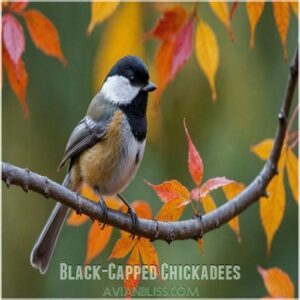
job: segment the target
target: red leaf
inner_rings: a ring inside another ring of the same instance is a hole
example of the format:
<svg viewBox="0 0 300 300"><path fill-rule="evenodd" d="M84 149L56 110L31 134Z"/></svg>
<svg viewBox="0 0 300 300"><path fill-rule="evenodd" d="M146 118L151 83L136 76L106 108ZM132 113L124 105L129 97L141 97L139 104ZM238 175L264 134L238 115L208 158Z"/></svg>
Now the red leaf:
<svg viewBox="0 0 300 300"><path fill-rule="evenodd" d="M16 69L20 61L22 55L25 49L25 41L23 29L18 20L11 14L8 13L3 16L2 21L2 31L3 29L2 36L4 45L12 61L15 66Z"/></svg>
<svg viewBox="0 0 300 300"><path fill-rule="evenodd" d="M192 141L188 131L184 119L184 127L189 146L189 152L188 159L189 171L196 185L199 186L202 180L203 174L203 163L201 158Z"/></svg>
<svg viewBox="0 0 300 300"><path fill-rule="evenodd" d="M175 76L176 74L192 54L193 44L194 22L194 17L191 17L186 23L180 30L176 36L174 48L173 59L172 57L173 62L172 67L171 78Z"/></svg>
<svg viewBox="0 0 300 300"><path fill-rule="evenodd" d="M51 21L43 14L37 10L31 9L24 12L25 21L29 31L32 40L37 48L38 48L42 51L47 55L55 57L59 60L66 66L67 62L63 54L60 46L60 42L57 30Z"/></svg>
<svg viewBox="0 0 300 300"><path fill-rule="evenodd" d="M23 1L21 2L12 2L10 5L10 10L15 11L13 12L19 13L23 11L28 5L28 2L30 1Z"/></svg>
<svg viewBox="0 0 300 300"><path fill-rule="evenodd" d="M173 37L181 27L185 21L187 17L187 13L186 12L181 6L177 5L171 9L165 11L163 15L158 21L153 30L146 35L158 38L162 40L167 40Z"/></svg>
<svg viewBox="0 0 300 300"><path fill-rule="evenodd" d="M18 98L22 106L23 112L26 118L28 115L28 111L26 103L26 92L28 76L26 71L25 66L22 60L20 60L17 66L18 67L15 67L7 52L5 48L2 49L3 53L3 62L7 75L9 83L12 89Z"/></svg>

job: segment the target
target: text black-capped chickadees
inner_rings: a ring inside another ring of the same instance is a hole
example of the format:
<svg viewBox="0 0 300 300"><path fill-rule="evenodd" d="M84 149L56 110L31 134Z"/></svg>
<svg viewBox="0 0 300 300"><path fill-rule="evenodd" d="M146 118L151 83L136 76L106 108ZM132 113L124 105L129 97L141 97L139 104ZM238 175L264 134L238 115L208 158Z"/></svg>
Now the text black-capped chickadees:
<svg viewBox="0 0 300 300"><path fill-rule="evenodd" d="M100 198L100 203L106 215L106 207L103 196L116 195L128 206L128 212L132 215L133 233L137 224L137 216L128 203L120 194L127 187L134 177L138 169L142 159L145 147L147 128L146 112L148 97L148 93L155 90L156 86L149 81L149 75L146 67L142 60L134 56L126 56L119 60L112 68L106 78L100 90L93 99L90 104L86 115L74 129L68 141L64 155L60 164L59 169L69 160L68 172L62 184L77 193L82 183L90 185L98 194ZM55 245L69 210L69 208L61 204L57 203L33 248L30 259L32 265L42 273L47 271Z"/></svg>

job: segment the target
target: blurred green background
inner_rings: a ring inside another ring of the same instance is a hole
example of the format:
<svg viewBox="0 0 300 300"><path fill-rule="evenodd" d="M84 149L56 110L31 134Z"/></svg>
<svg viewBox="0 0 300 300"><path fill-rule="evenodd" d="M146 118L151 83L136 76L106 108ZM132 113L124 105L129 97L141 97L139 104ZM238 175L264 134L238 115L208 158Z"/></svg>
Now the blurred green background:
<svg viewBox="0 0 300 300"><path fill-rule="evenodd" d="M160 103L162 116L159 140L148 142L143 162L135 180L125 192L125 196L131 201L138 199L150 201L154 215L158 212L161 202L143 180L157 183L169 179L177 179L187 186L192 188L192 182L187 169L187 146L181 121L186 117L191 136L204 161L204 179L217 176L225 176L248 184L259 171L264 163L249 151L250 146L274 135L277 125L277 116L285 90L289 68L283 61L283 51L275 24L271 4L267 3L261 20L258 24L254 50L249 49L249 26L244 2L240 3L233 19L233 27L236 39L232 45L224 27L212 13L207 4L203 3L200 7L202 17L211 25L217 36L220 49L220 64L216 80L218 100L212 104L208 82L199 68L194 54L163 95ZM90 16L90 3L31 3L29 7L39 9L49 17L58 29L63 51L69 63L66 70L57 60L47 57L34 47L26 30L26 50L24 58L29 77L27 99L30 115L28 120L24 119L20 105L5 80L3 89L2 112L3 161L8 162L44 175L58 182L62 181L65 172L55 172L71 130L84 115L93 95L93 63L96 49L107 22L97 26L90 38L85 35ZM204 241L204 256L200 255L197 244L193 240L175 242L170 245L160 241L154 242L161 262L172 264L237 264L241 266L241 279L237 281L142 281L139 286L172 286L199 287L200 297L261 297L267 294L261 277L256 270L257 265L267 268L276 266L288 272L297 290L298 242L298 207L292 197L285 175L286 197L286 209L282 224L275 236L269 258L266 253L266 241L259 216L258 205L254 204L240 216L242 243L238 243L234 234L227 225L206 235ZM123 287L122 281L59 281L59 262L65 262L74 265L82 264L85 258L87 234L91 221L78 228L65 226L55 251L48 273L42 276L30 266L29 257L31 249L55 202L30 192L26 194L19 188L2 185L3 197L2 205L3 279L3 297L101 297L106 286ZM153 3L143 3L143 32L151 29L160 12L156 10ZM297 18L292 14L287 45L289 60L293 55L297 40ZM118 230L114 230L111 242L102 254L92 262L105 267L114 242L119 236ZM153 64L157 42L148 40L145 44L147 64ZM212 193L219 206L225 201L221 193ZM184 218L191 218L191 210L187 208ZM190 11L194 5L185 3ZM293 108L297 99L295 94Z"/></svg>

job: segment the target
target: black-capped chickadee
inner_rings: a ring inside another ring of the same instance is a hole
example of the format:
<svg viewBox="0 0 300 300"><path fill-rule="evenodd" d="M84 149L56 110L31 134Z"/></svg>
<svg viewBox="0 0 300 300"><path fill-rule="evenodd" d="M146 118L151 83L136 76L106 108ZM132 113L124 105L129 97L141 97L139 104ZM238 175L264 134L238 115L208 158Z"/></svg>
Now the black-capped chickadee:
<svg viewBox="0 0 300 300"><path fill-rule="evenodd" d="M133 235L137 219L136 215L126 200L120 194L130 183L138 170L144 151L146 139L147 127L146 114L148 93L155 90L156 86L149 81L149 75L146 67L142 60L133 56L126 56L118 61L112 68L105 80L101 89L91 102L86 115L74 129L68 141L64 155L60 164L59 169L69 160L70 162L67 174L62 184L77 193L82 183L86 183L98 193L105 216L107 209L103 197L109 195L118 196L127 206L133 222ZM47 271L52 254L59 235L70 208L57 203L33 248L30 259L32 266L38 269L43 274Z"/></svg>

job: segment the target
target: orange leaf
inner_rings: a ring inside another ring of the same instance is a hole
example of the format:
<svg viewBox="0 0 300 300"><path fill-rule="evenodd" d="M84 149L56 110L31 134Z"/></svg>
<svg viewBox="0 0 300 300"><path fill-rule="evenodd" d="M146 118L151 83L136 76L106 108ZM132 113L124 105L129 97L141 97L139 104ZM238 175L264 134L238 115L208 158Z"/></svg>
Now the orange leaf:
<svg viewBox="0 0 300 300"><path fill-rule="evenodd" d="M134 209L139 218L150 219L152 218L152 213L150 205L147 202L143 201L137 201L139 200L132 202L132 206Z"/></svg>
<svg viewBox="0 0 300 300"><path fill-rule="evenodd" d="M266 139L264 140L258 144L255 145L250 148L251 152L252 152L257 155L260 159L265 160L267 160L269 157L271 153L272 147L273 149L274 140L272 139Z"/></svg>
<svg viewBox="0 0 300 300"><path fill-rule="evenodd" d="M139 242L139 246L141 258L143 263L143 265L150 266L155 266L155 275L157 275L159 271L159 265L158 256L156 251L153 245L148 239L142 238L141 238Z"/></svg>
<svg viewBox="0 0 300 300"><path fill-rule="evenodd" d="M292 10L297 17L298 17L298 1L293 1L295 2L289 2L290 6L291 6Z"/></svg>
<svg viewBox="0 0 300 300"><path fill-rule="evenodd" d="M189 147L188 162L189 170L190 174L194 181L197 186L199 186L202 180L203 174L203 163L201 158L196 148L193 143L186 126L185 119L184 122L184 127Z"/></svg>
<svg viewBox="0 0 300 300"><path fill-rule="evenodd" d="M28 111L26 103L26 92L28 77L23 61L20 59L16 69L16 67L15 66L11 60L5 48L3 46L2 50L3 56L3 62L7 75L9 83L13 91L18 98L18 99L21 104L25 117L28 117Z"/></svg>
<svg viewBox="0 0 300 300"><path fill-rule="evenodd" d="M213 199L210 195L208 195L204 198L203 198L201 202L203 206L203 208L206 214L207 213L208 213L216 209L216 205Z"/></svg>
<svg viewBox="0 0 300 300"><path fill-rule="evenodd" d="M175 221L181 218L182 215L184 211L186 205L190 203L190 200L185 200L176 198L165 203L164 204L161 208L156 217L156 220L165 221Z"/></svg>
<svg viewBox="0 0 300 300"><path fill-rule="evenodd" d="M73 210L67 220L67 224L71 226L79 226L86 222L88 220L88 216L83 214L79 214L75 211Z"/></svg>
<svg viewBox="0 0 300 300"><path fill-rule="evenodd" d="M283 180L283 170L285 159L283 151L279 163L279 174L274 177L268 185L267 190L269 196L268 198L262 197L259 202L260 210L260 216L262 223L267 239L267 253L269 254L270 252L272 240L282 221L285 209L285 192Z"/></svg>
<svg viewBox="0 0 300 300"><path fill-rule="evenodd" d="M215 35L213 31L208 24L201 20L199 22L196 30L195 43L196 56L200 67L204 73L207 78L209 82L212 93L212 98L214 102L217 98L215 83L215 78L219 63L219 50L217 40Z"/></svg>
<svg viewBox="0 0 300 300"><path fill-rule="evenodd" d="M13 12L19 13L23 11L28 5L28 1L17 2L17 1L15 2L11 2L10 5L10 10L15 11Z"/></svg>
<svg viewBox="0 0 300 300"><path fill-rule="evenodd" d="M187 16L187 14L183 7L179 5L177 5L172 8L168 10L166 10L162 16L158 21L155 26L153 30L148 33L147 36L152 36L158 38L162 40L168 40L172 38L177 32L181 27L186 20Z"/></svg>
<svg viewBox="0 0 300 300"><path fill-rule="evenodd" d="M125 274L124 283L125 293L126 297L130 297L132 296L135 289L138 286L140 279L141 266L140 268L141 261L140 263L139 248L135 245L125 268Z"/></svg>
<svg viewBox="0 0 300 300"><path fill-rule="evenodd" d="M231 183L235 181L231 180L230 180L225 177L216 177L206 181L200 188L199 190L200 194L200 198L202 198L204 197L212 191L219 188L220 187L222 187Z"/></svg>
<svg viewBox="0 0 300 300"><path fill-rule="evenodd" d="M229 201L235 197L243 191L245 187L246 186L242 183L241 183L234 182L230 184L225 186L222 188L226 198ZM237 237L239 242L241 241L240 230L239 221L239 217L237 216L229 221L228 224L230 227L235 233Z"/></svg>
<svg viewBox="0 0 300 300"><path fill-rule="evenodd" d="M175 199L179 199L184 200L189 199L190 194L186 187L176 180L172 180L168 181L164 181L163 183L156 185L154 185L146 181L145 182L155 191L162 201L167 202L168 202Z"/></svg>
<svg viewBox="0 0 300 300"><path fill-rule="evenodd" d="M203 238L199 239L197 239L197 244L198 244L201 255L204 255Z"/></svg>
<svg viewBox="0 0 300 300"><path fill-rule="evenodd" d="M277 27L281 40L284 52L284 59L285 63L287 61L287 57L286 42L288 30L290 19L290 7L288 2L274 1L273 4L273 10L276 23Z"/></svg>
<svg viewBox="0 0 300 300"><path fill-rule="evenodd" d="M295 297L295 293L294 286L288 274L280 269L276 267L268 269L263 269L259 265L257 269L264 281L264 284L270 296L274 298L293 298Z"/></svg>
<svg viewBox="0 0 300 300"><path fill-rule="evenodd" d="M291 149L288 148L287 153L286 163L288 179L290 187L291 187L292 193L297 203L298 201L298 161L297 156L293 153Z"/></svg>
<svg viewBox="0 0 300 300"><path fill-rule="evenodd" d="M255 2L251 1L247 1L247 10L250 26L251 37L250 40L250 47L252 48L254 47L255 31L257 25L260 19L263 12L264 6L264 0L262 0Z"/></svg>
<svg viewBox="0 0 300 300"><path fill-rule="evenodd" d="M122 258L126 256L131 250L136 243L137 241L136 239L132 239L129 235L124 235L115 243L114 247L110 256L109 259L116 258Z"/></svg>
<svg viewBox="0 0 300 300"><path fill-rule="evenodd" d="M67 62L61 50L59 38L57 31L55 27L51 21L43 14L39 11L34 9L29 9L23 13L30 36L36 47L42 51L47 55L52 56L56 58L60 61L66 66Z"/></svg>
<svg viewBox="0 0 300 300"><path fill-rule="evenodd" d="M171 80L172 63L172 59L174 51L174 47L175 43L174 40L168 40L164 42L163 42L159 48L156 54L155 59L155 64L157 80L157 84L156 101L158 101L158 100L165 89L167 85Z"/></svg>
<svg viewBox="0 0 300 300"><path fill-rule="evenodd" d="M87 34L91 34L92 31L96 25L102 22L108 18L114 13L117 8L119 4L119 1L111 2L102 2L92 1L91 6L91 17L89 25L88 24Z"/></svg>
<svg viewBox="0 0 300 300"><path fill-rule="evenodd" d="M82 196L95 202L98 202L99 200L99 196L95 193L91 187L86 184L83 184L81 188L80 189L80 193Z"/></svg>
<svg viewBox="0 0 300 300"><path fill-rule="evenodd" d="M93 222L88 234L86 259L85 260L84 265L86 265L103 251L107 245L110 239L112 232L112 227L108 225L107 225L101 230L98 222Z"/></svg>
<svg viewBox="0 0 300 300"><path fill-rule="evenodd" d="M227 3L225 2L220 2L210 1L209 3L211 8L214 13L218 18L225 26L230 36L231 41L233 42L234 40L234 34L232 29L231 24Z"/></svg>

